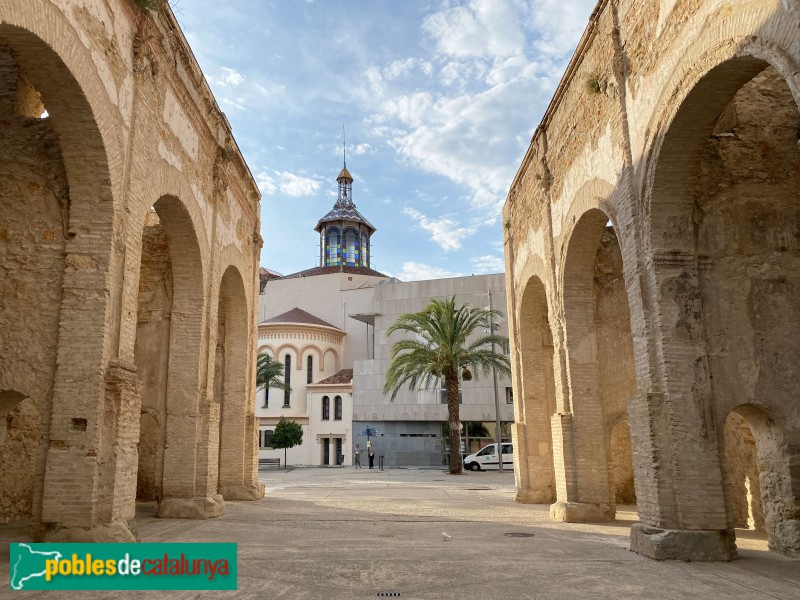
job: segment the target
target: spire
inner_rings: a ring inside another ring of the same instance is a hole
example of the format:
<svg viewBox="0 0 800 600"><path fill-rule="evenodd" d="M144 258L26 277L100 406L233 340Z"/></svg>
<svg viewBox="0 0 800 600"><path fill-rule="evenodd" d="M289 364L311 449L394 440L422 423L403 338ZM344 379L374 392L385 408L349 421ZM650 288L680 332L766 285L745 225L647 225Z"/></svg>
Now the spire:
<svg viewBox="0 0 800 600"><path fill-rule="evenodd" d="M352 200L352 188L353 178L347 169L346 164L346 148L345 127L343 123L343 168L337 177L337 181L339 185L336 206L355 206Z"/></svg>

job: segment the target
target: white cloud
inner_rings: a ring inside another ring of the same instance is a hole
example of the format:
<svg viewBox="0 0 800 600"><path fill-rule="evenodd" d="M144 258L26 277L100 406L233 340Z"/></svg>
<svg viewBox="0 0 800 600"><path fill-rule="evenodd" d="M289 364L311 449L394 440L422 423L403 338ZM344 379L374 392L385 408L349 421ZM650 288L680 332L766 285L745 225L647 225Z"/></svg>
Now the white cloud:
<svg viewBox="0 0 800 600"><path fill-rule="evenodd" d="M505 263L502 256L490 255L483 255L485 256L472 257L471 262L475 273L479 274L496 273L501 273L505 271Z"/></svg>
<svg viewBox="0 0 800 600"><path fill-rule="evenodd" d="M462 274L422 263L410 261L404 262L400 273L396 275L401 281L414 281L445 278L456 277L461 276Z"/></svg>
<svg viewBox="0 0 800 600"><path fill-rule="evenodd" d="M396 60L383 69L382 74L384 79L390 81L398 78L407 76L417 69L427 76L431 75L433 71L433 66L431 62L423 59L409 57L404 59Z"/></svg>
<svg viewBox="0 0 800 600"><path fill-rule="evenodd" d="M348 153L357 156L364 155L375 150L369 143L361 143L348 148Z"/></svg>
<svg viewBox="0 0 800 600"><path fill-rule="evenodd" d="M469 0L466 5L453 7L428 16L423 23L423 28L435 41L440 53L452 56L487 57L505 57L518 54L523 50L525 38L520 21L520 2L513 0Z"/></svg>
<svg viewBox="0 0 800 600"><path fill-rule="evenodd" d="M445 216L433 220L413 208L407 207L403 209L404 214L416 220L420 226L431 234L433 241L437 243L444 251L456 250L461 248L461 243L463 239L472 235L476 232L476 228L464 227L458 227L458 223L449 217Z"/></svg>
<svg viewBox="0 0 800 600"><path fill-rule="evenodd" d="M243 83L245 78L242 74L231 68L221 67L222 75L215 81L222 86L231 86L235 87Z"/></svg>
<svg viewBox="0 0 800 600"><path fill-rule="evenodd" d="M573 49L585 28L597 0L531 0L529 13L531 20L530 25L536 34L533 46L537 53L552 56L561 56Z"/></svg>
<svg viewBox="0 0 800 600"><path fill-rule="evenodd" d="M255 173L256 181L263 195L271 195L278 191L290 197L301 197L314 195L321 188L321 180L317 177L307 177L284 171L275 171L271 174L265 171Z"/></svg>

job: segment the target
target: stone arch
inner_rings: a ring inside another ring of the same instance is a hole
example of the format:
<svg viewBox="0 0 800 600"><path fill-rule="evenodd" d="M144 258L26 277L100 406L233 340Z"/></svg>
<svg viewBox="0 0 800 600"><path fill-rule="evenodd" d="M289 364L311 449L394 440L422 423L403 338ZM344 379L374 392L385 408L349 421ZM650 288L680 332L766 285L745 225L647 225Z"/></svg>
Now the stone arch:
<svg viewBox="0 0 800 600"><path fill-rule="evenodd" d="M159 516L207 517L220 514L222 506L215 502L202 503L193 501L196 495L207 495L198 485L199 471L208 469L205 462L198 463L194 452L198 444L207 443L198 433L198 419L202 418L205 387L201 380L204 368L205 319L204 266L199 238L189 210L177 196L166 195L158 199L145 217L142 238L134 360L144 381L141 412L140 453L137 489L140 498L157 500ZM198 509L185 511L187 505Z"/></svg>
<svg viewBox="0 0 800 600"><path fill-rule="evenodd" d="M0 483L0 512L12 519L30 519L36 539L60 528L62 539L115 522L125 539L133 539L124 522L133 512L132 504L116 512L107 509L118 490L113 488L113 460L105 462L115 449L116 432L103 424L106 364L109 354L106 331L118 290L108 288L107 280L114 266L113 231L117 221L113 184L117 177L111 166L121 163L114 143L107 144L113 124L107 98L95 71L87 67L87 53L69 26L53 26L65 20L58 8L46 2L35 12L25 3L11 1L0 8L0 111L6 116L0 136L0 192L0 223L4 242L0 260L5 275L0 283L0 296L15 300L0 310L0 344L4 349L0 372L0 388L25 395L3 418L12 418L13 436L5 438L25 445L25 466L17 463L14 500L5 504L7 483ZM64 500L58 482L73 479L87 483L81 491ZM98 471L96 461L85 460L87 445L97 448L106 468ZM84 399L80 409L75 408L75 397ZM92 502L94 494L109 502ZM50 118L41 118L46 107ZM14 255L25 256L23 264Z"/></svg>
<svg viewBox="0 0 800 600"><path fill-rule="evenodd" d="M549 322L546 290L540 278L532 275L524 287L517 311L520 376L515 405L515 444L519 465L515 472L517 483L516 501L535 503L551 503L556 499L550 420L556 411L553 372L553 337Z"/></svg>
<svg viewBox="0 0 800 600"><path fill-rule="evenodd" d="M730 505L725 500L723 456L713 445L723 441L725 425L714 414L726 415L736 406L756 403L778 412L795 403L800 353L796 341L800 335L800 232L797 228L800 206L796 193L800 180L795 165L800 163L797 135L800 125L797 84L783 56L761 40L752 39L734 51L726 49L710 53L711 67L686 75L688 92L669 108L648 160L645 236L653 257L648 276L659 340L659 360L672 430L664 433L679 450L663 469L681 498L687 493L705 498L708 509L701 511L678 510L663 524L716 535L722 556L735 556ZM793 534L776 536L773 547L792 556L800 545L800 508L785 513L782 529ZM789 424L784 433L794 449L800 432ZM698 429L702 434L686 441L680 432ZM698 473L689 481L682 473Z"/></svg>
<svg viewBox="0 0 800 600"><path fill-rule="evenodd" d="M612 452L613 419L626 412L628 399L637 393L630 317L620 244L607 214L598 208L591 208L577 219L565 247L562 285L568 395L568 414L563 415L552 435L560 437L563 456L557 457L557 470L562 469L564 484L560 486L558 501L551 510L553 517L562 520L605 520L614 518L616 501ZM630 447L629 437L625 443Z"/></svg>
<svg viewBox="0 0 800 600"><path fill-rule="evenodd" d="M798 502L797 477L793 472L794 453L786 437L787 428L783 418L772 418L769 409L753 404L744 404L736 407L725 417L721 453L724 458L727 484L726 496L730 529L741 526L753 529L766 529L770 549L795 557L800 556L800 539L798 535L796 514Z"/></svg>
<svg viewBox="0 0 800 600"><path fill-rule="evenodd" d="M215 411L219 413L218 489L225 500L244 500L257 498L257 489L253 489L251 481L254 462L255 419L249 418L252 411L251 391L248 379L249 350L247 346L249 316L246 290L240 271L232 265L224 271L219 290L218 329L214 381L214 398L211 404L210 420L213 424ZM208 442L213 445L213 438Z"/></svg>

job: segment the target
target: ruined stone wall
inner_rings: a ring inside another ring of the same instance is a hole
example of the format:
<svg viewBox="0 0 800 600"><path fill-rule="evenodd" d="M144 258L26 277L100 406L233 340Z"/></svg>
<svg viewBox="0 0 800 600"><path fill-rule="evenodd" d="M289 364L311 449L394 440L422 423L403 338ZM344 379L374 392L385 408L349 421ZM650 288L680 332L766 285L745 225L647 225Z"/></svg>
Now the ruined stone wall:
<svg viewBox="0 0 800 600"><path fill-rule="evenodd" d="M627 414L627 401L636 394L636 385L630 317L622 265L621 251L613 227L606 227L601 237L594 269L594 316L596 325L597 349L604 415L612 469L615 501L622 503L635 502L632 461Z"/></svg>
<svg viewBox="0 0 800 600"><path fill-rule="evenodd" d="M41 113L35 101L31 107L25 99L37 96L22 77L12 56L0 45L0 154L4 157L0 164L0 351L2 358L0 365L0 523L26 518L32 514L37 477L41 478L43 467L43 442L47 433L56 364L57 337L64 265L64 253L70 197L58 139L49 120L37 118Z"/></svg>
<svg viewBox="0 0 800 600"><path fill-rule="evenodd" d="M62 541L132 541L135 495L159 499L160 516L210 517L221 513L223 506L216 479L206 471L216 464L218 417L207 402L214 389L218 307L222 273L233 272L242 300L235 309L242 347L254 347L259 247L259 191L167 2L148 12L132 0L6 0L0 4L0 142L0 384L0 506L4 519L30 516L35 538ZM242 355L233 411L242 424L230 451L242 458L236 485L258 495L254 408L254 356ZM146 222L155 208L160 226ZM47 108L48 119L35 119Z"/></svg>
<svg viewBox="0 0 800 600"><path fill-rule="evenodd" d="M724 421L734 408L746 416L756 441L766 528L773 548L790 555L800 554L799 482L800 422L796 408L798 316L798 136L800 3L795 0L600 0L575 54L537 130L508 195L504 215L509 311L517 319L512 332L515 394L527 386L522 325L530 318L524 300L525 287L536 278L544 282L554 349L553 368L557 412L550 420L557 498L550 515L563 520L608 518L602 499L602 464L592 452L610 435L612 481L620 476L613 448L621 445L625 424L616 431L592 429L598 385L605 413L628 414L639 523L632 531L632 549L658 558L729 559L735 555L733 527L737 521L725 483ZM619 278L596 289L594 323L589 322L585 282L596 241L590 225L597 226L599 210L612 220L619 245ZM592 332L597 332L597 364L590 353ZM624 374L620 378L605 377L617 368ZM613 494L630 497L630 486ZM626 295L629 317L620 308Z"/></svg>
<svg viewBox="0 0 800 600"><path fill-rule="evenodd" d="M143 234L141 271L139 281L139 296L135 358L137 372L143 383L138 451L137 500L155 500L161 496L163 468L163 451L165 438L171 314L172 306L172 272L169 248L165 232L154 213L149 213Z"/></svg>

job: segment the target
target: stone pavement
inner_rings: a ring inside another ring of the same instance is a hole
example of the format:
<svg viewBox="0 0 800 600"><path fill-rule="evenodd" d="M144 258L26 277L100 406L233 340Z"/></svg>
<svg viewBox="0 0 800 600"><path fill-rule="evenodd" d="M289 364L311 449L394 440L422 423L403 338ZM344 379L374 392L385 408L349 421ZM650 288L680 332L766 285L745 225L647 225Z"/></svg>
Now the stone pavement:
<svg viewBox="0 0 800 600"><path fill-rule="evenodd" d="M655 562L628 551L628 530L635 517L635 507L623 507L616 523L599 525L552 523L546 506L514 504L513 474L484 472L453 476L437 469L356 470L351 468L301 468L292 470L266 469L259 473L268 493L262 501L227 503L224 517L205 521L154 519L152 505L140 504L138 523L142 541L236 541L239 547L239 592L99 592L69 593L8 591L8 541L22 541L12 529L0 529L0 596L127 599L227 597L273 599L339 599L389 597L429 599L482 598L488 599L521 598L549 600L592 599L777 599L800 599L800 563L769 553L764 538L740 530L740 559L730 563Z"/></svg>

